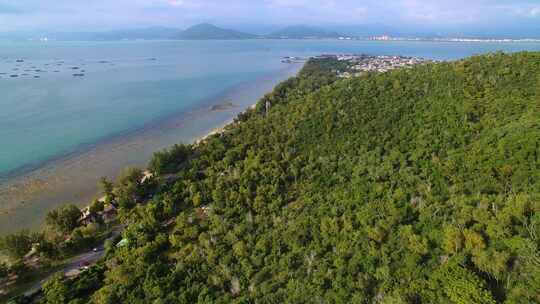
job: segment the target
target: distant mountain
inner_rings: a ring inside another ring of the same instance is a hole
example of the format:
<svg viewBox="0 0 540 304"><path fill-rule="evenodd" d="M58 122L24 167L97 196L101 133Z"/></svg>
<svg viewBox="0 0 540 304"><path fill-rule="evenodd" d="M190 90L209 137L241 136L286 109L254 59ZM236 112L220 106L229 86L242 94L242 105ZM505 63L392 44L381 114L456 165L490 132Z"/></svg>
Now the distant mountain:
<svg viewBox="0 0 540 304"><path fill-rule="evenodd" d="M120 30L98 33L96 34L96 38L102 40L132 40L143 39L147 40L164 39L169 39L178 33L179 29L175 28L159 27L149 27L151 28L146 28L127 30Z"/></svg>
<svg viewBox="0 0 540 304"><path fill-rule="evenodd" d="M48 32L20 35L16 38L33 39L38 39L46 37L50 40L65 41L106 41L129 40L151 40L170 39L180 31L179 29L162 27L151 27L147 28L119 30L100 32Z"/></svg>
<svg viewBox="0 0 540 304"><path fill-rule="evenodd" d="M336 38L344 36L336 32L330 31L316 27L307 26L303 25L297 25L293 26L290 26L275 32L274 32L267 36L268 38L289 39L304 39L327 38Z"/></svg>
<svg viewBox="0 0 540 304"><path fill-rule="evenodd" d="M233 27L238 30L225 29L206 23L196 25L184 30L178 28L162 27L152 27L133 29L124 29L99 32L20 31L16 32L0 32L0 40L39 40L45 37L49 40L66 41L106 41L129 40L157 40L174 39L201 40L226 39L224 40L265 38L278 39L329 39L343 37L355 37L364 38L376 36L387 35L394 37L439 38L455 37L460 38L507 38L511 39L540 38L540 26L532 22L516 25L500 24L481 27L455 26L451 27L425 28L420 28L416 26L406 26L394 27L383 24L362 24L340 25L326 24L323 29L321 26L295 25L282 28L278 25L237 24Z"/></svg>
<svg viewBox="0 0 540 304"><path fill-rule="evenodd" d="M404 28L397 29L393 27L382 24L361 24L359 25L347 25L333 26L329 26L328 29L339 33L343 35L355 37L368 37L385 35L398 36L402 36L404 32Z"/></svg>
<svg viewBox="0 0 540 304"><path fill-rule="evenodd" d="M233 30L220 28L211 24L203 23L191 27L173 37L176 39L193 40L224 40L247 39L252 39L258 37L255 35L246 33Z"/></svg>

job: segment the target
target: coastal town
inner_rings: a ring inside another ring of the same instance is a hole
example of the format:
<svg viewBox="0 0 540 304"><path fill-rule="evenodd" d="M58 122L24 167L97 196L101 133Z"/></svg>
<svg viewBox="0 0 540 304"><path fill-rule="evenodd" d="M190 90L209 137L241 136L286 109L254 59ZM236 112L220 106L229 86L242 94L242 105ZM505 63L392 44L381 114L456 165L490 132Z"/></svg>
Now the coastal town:
<svg viewBox="0 0 540 304"><path fill-rule="evenodd" d="M375 36L366 38L357 37L356 40L377 41L381 42L404 41L410 41L437 42L448 42L469 43L473 42L478 43L501 43L524 42L539 42L540 39L530 38L486 38L464 37L401 37L395 37L387 35L383 35L379 36ZM339 40L351 40L351 38L345 39L347 38L340 37Z"/></svg>
<svg viewBox="0 0 540 304"><path fill-rule="evenodd" d="M344 78L349 78L355 76L359 76L365 72L379 72L383 73L392 70L402 68L409 68L419 64L427 63L432 61L423 58L415 57L395 56L391 56L351 55L336 55L332 56L339 61L346 62L348 63L348 71L339 72L339 77Z"/></svg>
<svg viewBox="0 0 540 304"><path fill-rule="evenodd" d="M392 70L402 68L409 68L419 64L433 62L433 60L418 57L396 56L391 56L381 55L377 56L364 54L354 55L356 54L325 54L311 58L318 59L331 59L343 63L339 69L336 69L336 72L340 78L349 78L362 75L363 73L370 72L378 72L383 73ZM305 58L289 56L282 59L282 63L297 63L307 61L309 58Z"/></svg>

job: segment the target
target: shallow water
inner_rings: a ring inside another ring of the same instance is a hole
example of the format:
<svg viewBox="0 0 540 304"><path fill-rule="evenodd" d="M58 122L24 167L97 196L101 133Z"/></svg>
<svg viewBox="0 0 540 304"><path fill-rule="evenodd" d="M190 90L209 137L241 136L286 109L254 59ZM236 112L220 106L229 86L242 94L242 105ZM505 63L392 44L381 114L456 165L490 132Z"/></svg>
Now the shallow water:
<svg viewBox="0 0 540 304"><path fill-rule="evenodd" d="M30 43L2 46L0 58L5 58L0 65L0 71L5 71L9 74L14 73L13 69L29 70L28 75L15 78L4 76L0 81L0 90L3 96L0 106L0 137L4 145L0 154L0 175L38 167L45 161L105 138L142 127L148 122L172 113L193 109L201 101L248 80L257 78L280 69L279 57L258 59L247 50L220 50L190 45L186 42L162 43L56 43L50 44Z"/></svg>
<svg viewBox="0 0 540 304"><path fill-rule="evenodd" d="M135 42L50 42L0 43L0 224L0 234L23 228L35 228L39 226L46 211L61 204L72 202L82 205L97 195L96 182L100 176L115 177L124 166L144 165L154 151L178 142L188 142L225 123L272 88L278 82L295 73L301 67L280 63L283 56L310 56L325 53L358 53L417 56L435 59L455 59L477 54L501 50L510 52L524 50L540 50L540 43L483 43L338 41L253 40L249 41L169 41ZM237 106L224 111L209 111L210 105L231 101Z"/></svg>
<svg viewBox="0 0 540 304"><path fill-rule="evenodd" d="M151 157L154 152L180 142L189 143L230 122L236 115L244 110L269 91L280 81L294 74L300 69L301 65L290 65L282 70L248 82L241 83L215 96L200 102L200 107L194 110L175 113L158 120L150 122L142 128L105 139L94 144L85 146L76 151L45 163L40 167L29 172L10 178L0 186L0 197L2 201L0 212L0 234L7 233L24 228L34 229L40 227L45 213L51 209L67 203L73 203L83 206L99 196L97 187L99 178L105 176L114 179L122 169L132 166L144 166ZM221 110L211 110L211 105L222 104L226 102L234 103L233 107Z"/></svg>

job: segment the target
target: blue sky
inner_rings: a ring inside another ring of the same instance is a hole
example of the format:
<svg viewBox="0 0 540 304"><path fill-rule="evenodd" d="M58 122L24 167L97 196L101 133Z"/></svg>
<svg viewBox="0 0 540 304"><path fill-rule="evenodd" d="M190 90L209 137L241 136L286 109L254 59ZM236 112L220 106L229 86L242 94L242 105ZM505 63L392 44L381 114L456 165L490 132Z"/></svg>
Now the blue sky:
<svg viewBox="0 0 540 304"><path fill-rule="evenodd" d="M504 30L506 28L516 31L523 29L540 32L540 0L295 0L0 0L0 31L35 30L85 31L154 26L163 26L183 28L199 22L212 22L220 25L244 29L252 25L261 25L260 29L292 24L303 24L341 26L372 24L385 25L394 28L408 29L420 31L428 28L434 31L459 31L477 29L481 31L492 29Z"/></svg>

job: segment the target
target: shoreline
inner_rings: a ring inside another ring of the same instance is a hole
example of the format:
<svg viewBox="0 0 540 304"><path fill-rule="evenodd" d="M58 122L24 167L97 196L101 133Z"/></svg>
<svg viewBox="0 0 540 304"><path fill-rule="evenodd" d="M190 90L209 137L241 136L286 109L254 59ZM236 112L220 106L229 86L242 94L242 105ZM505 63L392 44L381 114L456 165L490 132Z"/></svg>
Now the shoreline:
<svg viewBox="0 0 540 304"><path fill-rule="evenodd" d="M241 83L217 95L203 100L191 109L156 119L135 130L129 130L101 140L95 143L83 145L76 150L43 163L38 167L11 177L0 177L0 236L23 229L40 229L46 212L65 203L74 203L81 207L87 205L91 199L99 198L97 182L102 175L114 180L126 167L145 167L153 153L178 143L196 143L224 129L240 113L246 110L282 81L297 74L304 64L290 64L279 70L250 81ZM224 109L212 109L211 107L229 102L232 99L233 105Z"/></svg>
<svg viewBox="0 0 540 304"><path fill-rule="evenodd" d="M289 64L289 67L282 69L274 74L266 75L255 80L242 82L216 95L205 98L195 105L189 108L166 115L147 122L142 126L124 130L114 134L106 136L94 142L86 143L82 143L74 147L71 151L50 157L46 159L22 166L13 170L4 173L0 173L0 199L3 185L11 180L18 179L55 164L76 157L100 146L110 144L114 144L122 141L123 139L135 137L149 131L165 127L169 121L176 120L193 115L197 115L214 112L223 112L243 107L244 105L235 104L225 109L210 109L214 106L220 106L227 103L230 94L254 83L274 78L274 76L290 70L292 66L298 66L300 63Z"/></svg>

